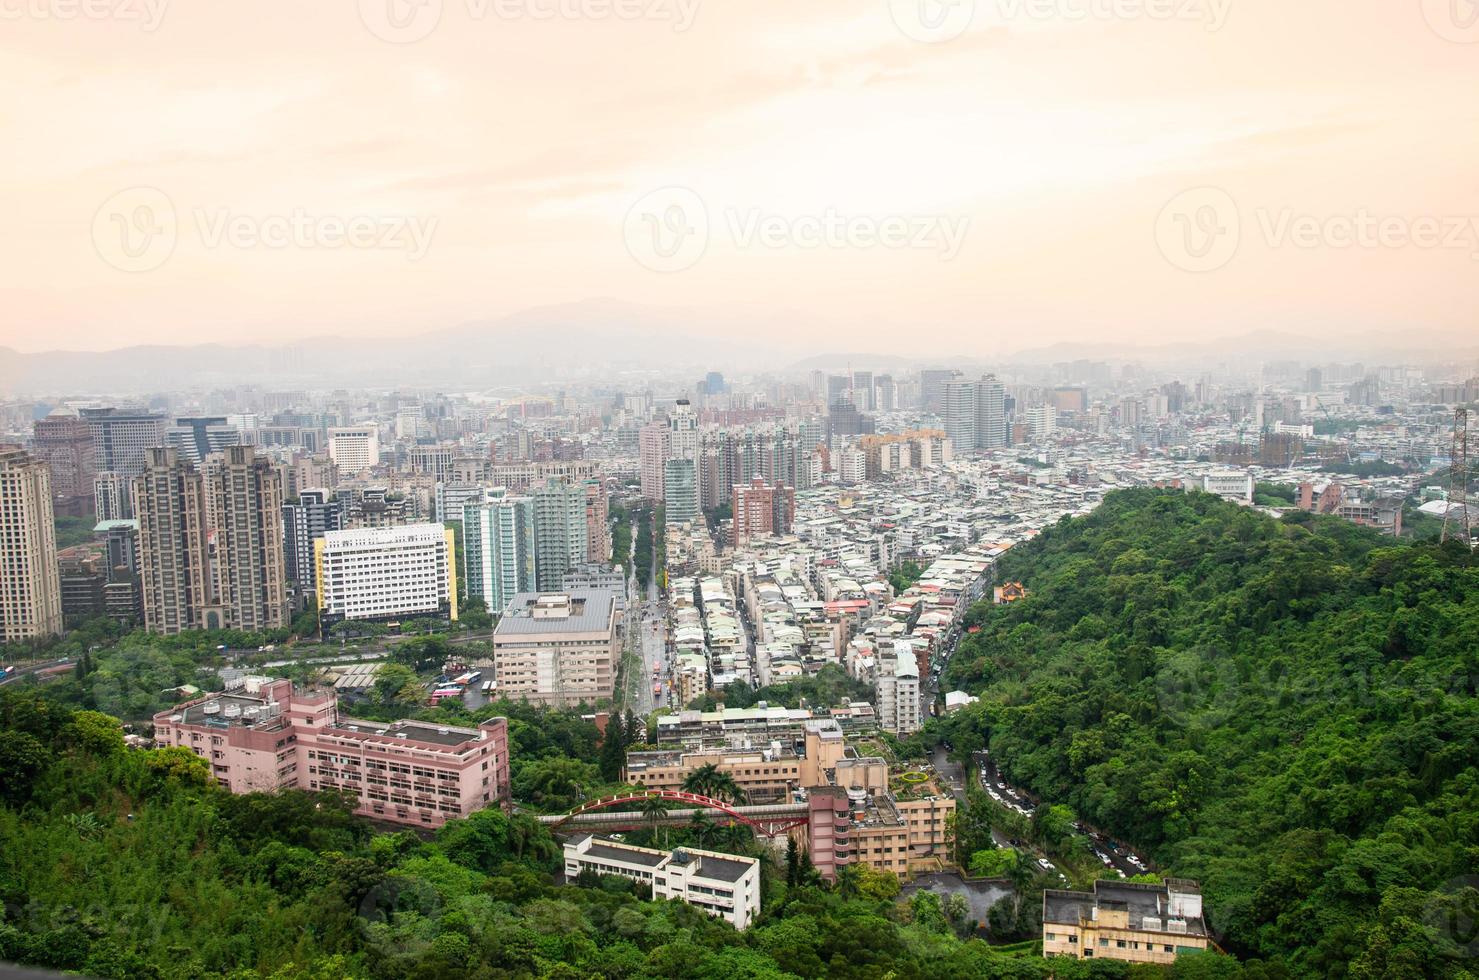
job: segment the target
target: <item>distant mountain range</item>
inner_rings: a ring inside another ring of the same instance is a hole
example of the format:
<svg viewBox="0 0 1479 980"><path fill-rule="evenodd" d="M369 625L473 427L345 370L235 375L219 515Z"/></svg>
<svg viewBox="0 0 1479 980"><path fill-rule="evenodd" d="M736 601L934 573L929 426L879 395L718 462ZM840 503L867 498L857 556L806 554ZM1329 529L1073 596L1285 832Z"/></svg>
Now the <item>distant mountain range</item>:
<svg viewBox="0 0 1479 980"><path fill-rule="evenodd" d="M994 355L955 353L934 334L930 345L909 354L859 351L816 354L804 341L808 322L831 333L836 328L797 314L735 309L721 313L637 305L609 300L588 301L536 308L498 319L475 321L407 338L318 337L285 346L218 344L126 347L105 352L20 352L0 347L0 392L11 395L88 394L103 396L170 390L207 389L253 382L281 387L455 387L475 390L538 381L637 383L641 377L691 369L696 379L710 369L736 374L747 370L908 372L925 367L958 367L968 373L997 366L1043 365L1079 359L1155 364L1286 359L1320 361L1370 359L1374 363L1479 361L1479 345L1444 345L1441 340L1425 339L1421 349L1400 350L1383 338L1341 337L1339 342L1262 330L1234 337L1146 346L1107 342L1063 343ZM797 323L795 341L756 340L774 335L776 323ZM901 346L908 344L907 331L900 330Z"/></svg>

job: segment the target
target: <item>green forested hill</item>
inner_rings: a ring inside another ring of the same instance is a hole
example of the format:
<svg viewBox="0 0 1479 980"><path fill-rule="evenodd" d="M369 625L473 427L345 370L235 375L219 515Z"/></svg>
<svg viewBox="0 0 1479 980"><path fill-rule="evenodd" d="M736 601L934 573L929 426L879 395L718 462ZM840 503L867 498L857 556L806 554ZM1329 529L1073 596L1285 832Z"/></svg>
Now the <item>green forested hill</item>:
<svg viewBox="0 0 1479 980"><path fill-rule="evenodd" d="M1479 563L1459 546L1403 545L1340 521L1297 515L1278 521L1207 495L1146 490L1115 493L1091 516L1063 522L1008 555L998 577L1025 582L1030 597L1004 607L979 606L945 680L983 698L946 724L957 745L985 740L1010 778L1146 849L1166 870L1202 881L1214 926L1232 952L1284 964L1298 975L1377 977L1463 976L1478 963L1472 891L1456 895L1479 871Z"/></svg>

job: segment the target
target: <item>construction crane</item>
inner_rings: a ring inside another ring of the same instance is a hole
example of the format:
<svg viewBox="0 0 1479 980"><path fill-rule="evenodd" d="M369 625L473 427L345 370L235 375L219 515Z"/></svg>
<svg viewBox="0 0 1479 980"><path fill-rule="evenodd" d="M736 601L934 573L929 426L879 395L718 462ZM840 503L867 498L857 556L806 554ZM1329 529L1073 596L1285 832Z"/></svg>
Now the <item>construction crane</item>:
<svg viewBox="0 0 1479 980"><path fill-rule="evenodd" d="M1440 543L1446 542L1450 535L1450 525L1454 523L1457 511L1457 526L1452 535L1472 548L1473 542L1468 507L1469 468L1467 438L1468 409L1461 407L1455 410L1455 418L1447 504L1445 508Z"/></svg>

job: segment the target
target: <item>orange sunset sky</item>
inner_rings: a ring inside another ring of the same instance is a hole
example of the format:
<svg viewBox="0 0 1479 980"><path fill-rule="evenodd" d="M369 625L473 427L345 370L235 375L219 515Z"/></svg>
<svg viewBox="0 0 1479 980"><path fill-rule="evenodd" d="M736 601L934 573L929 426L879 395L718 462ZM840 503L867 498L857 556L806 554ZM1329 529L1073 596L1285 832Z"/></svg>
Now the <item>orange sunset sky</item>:
<svg viewBox="0 0 1479 980"><path fill-rule="evenodd" d="M0 0L0 344L26 351L214 341L272 342L321 334L407 336L466 321L595 297L705 311L754 310L756 335L878 351L916 337L973 355L1070 339L1151 343L1264 329L1475 342L1479 329L1479 6L1459 0L569 0ZM674 255L650 250L667 233L698 235ZM125 235L148 233L161 251L124 250ZM354 221L376 230L357 246L339 240ZM848 230L835 239L811 234L831 219ZM292 219L308 229L302 238L273 238ZM876 240L888 228L909 232L889 245Z"/></svg>

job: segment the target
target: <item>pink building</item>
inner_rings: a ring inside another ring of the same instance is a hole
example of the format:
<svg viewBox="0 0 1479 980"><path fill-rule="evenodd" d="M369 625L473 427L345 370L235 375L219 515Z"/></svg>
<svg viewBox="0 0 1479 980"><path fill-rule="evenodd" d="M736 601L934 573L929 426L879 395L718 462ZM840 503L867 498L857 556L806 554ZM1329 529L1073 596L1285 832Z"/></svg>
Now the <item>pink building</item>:
<svg viewBox="0 0 1479 980"><path fill-rule="evenodd" d="M639 475L643 497L654 502L663 502L665 493L664 468L667 460L672 457L671 432L669 426L653 421L639 430Z"/></svg>
<svg viewBox="0 0 1479 980"><path fill-rule="evenodd" d="M333 692L295 693L289 680L249 681L243 687L187 702L154 716L156 746L185 746L210 763L216 780L233 793L269 792L285 788L350 791L359 798L357 812L372 819L431 827L510 799L507 719L492 718L475 729L433 725L411 720L387 723L341 718Z"/></svg>

